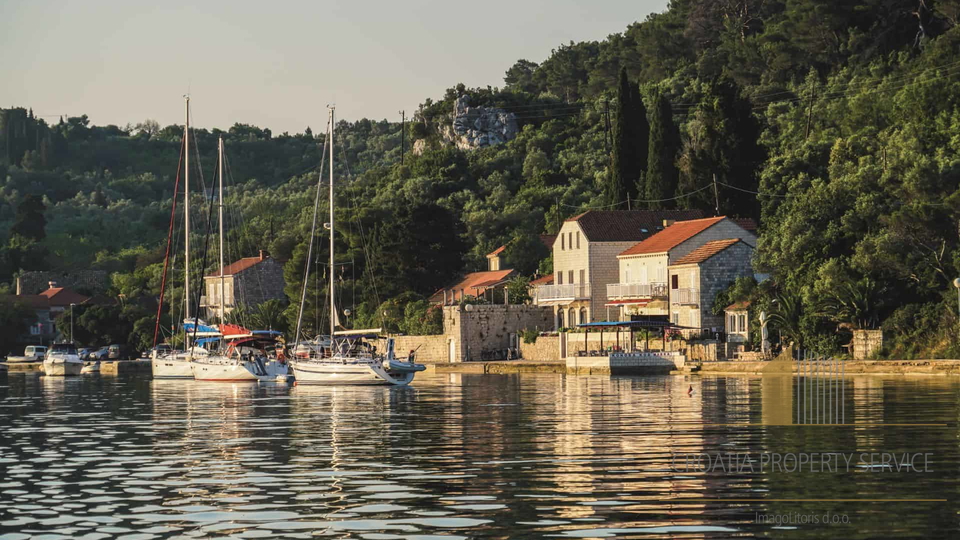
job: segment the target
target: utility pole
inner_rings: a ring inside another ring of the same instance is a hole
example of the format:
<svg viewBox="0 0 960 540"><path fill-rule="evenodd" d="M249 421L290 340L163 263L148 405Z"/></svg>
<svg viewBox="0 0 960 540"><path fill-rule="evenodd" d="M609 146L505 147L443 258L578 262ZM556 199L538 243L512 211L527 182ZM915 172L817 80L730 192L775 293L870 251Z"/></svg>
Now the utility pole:
<svg viewBox="0 0 960 540"><path fill-rule="evenodd" d="M810 128L812 119L812 114L813 104L815 97L815 86L811 90L811 94L808 106L808 113L805 131L805 140L809 137Z"/></svg>
<svg viewBox="0 0 960 540"><path fill-rule="evenodd" d="M74 344L74 322L73 309L76 304L71 302L70 307L70 342Z"/></svg>
<svg viewBox="0 0 960 540"><path fill-rule="evenodd" d="M399 111L402 117L401 124L401 167L404 163L405 143L405 110Z"/></svg>
<svg viewBox="0 0 960 540"><path fill-rule="evenodd" d="M717 182L716 178L716 174L714 172L713 177L713 186L715 194L715 216L720 216L719 207L719 202Z"/></svg>

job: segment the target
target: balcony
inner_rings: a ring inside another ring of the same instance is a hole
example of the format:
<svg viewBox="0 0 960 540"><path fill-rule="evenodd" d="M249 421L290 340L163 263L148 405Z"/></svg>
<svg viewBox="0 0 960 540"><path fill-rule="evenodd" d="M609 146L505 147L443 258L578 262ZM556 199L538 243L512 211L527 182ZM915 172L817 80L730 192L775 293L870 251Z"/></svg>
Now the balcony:
<svg viewBox="0 0 960 540"><path fill-rule="evenodd" d="M654 283L629 283L607 284L607 296L608 300L620 300L642 298L666 298L668 294L667 283Z"/></svg>
<svg viewBox="0 0 960 540"><path fill-rule="evenodd" d="M674 305L699 305L700 301L700 293L699 289L693 288L681 288L677 289L670 290L670 302Z"/></svg>
<svg viewBox="0 0 960 540"><path fill-rule="evenodd" d="M588 299L591 297L591 285L588 283L584 284L543 285L536 288L536 301L541 302L570 301Z"/></svg>

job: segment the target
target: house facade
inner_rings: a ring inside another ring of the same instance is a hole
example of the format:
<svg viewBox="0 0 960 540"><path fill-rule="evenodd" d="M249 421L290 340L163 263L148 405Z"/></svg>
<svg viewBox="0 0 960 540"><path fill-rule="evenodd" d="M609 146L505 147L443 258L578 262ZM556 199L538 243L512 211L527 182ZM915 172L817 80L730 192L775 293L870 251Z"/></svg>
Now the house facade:
<svg viewBox="0 0 960 540"><path fill-rule="evenodd" d="M552 245L554 273L553 282L535 287L534 304L552 306L556 328L570 327L587 322L607 320L607 285L618 282L619 271L617 255L637 243L657 233L675 220L702 218L702 211L696 210L641 211L591 211L566 219Z"/></svg>
<svg viewBox="0 0 960 540"><path fill-rule="evenodd" d="M753 275L751 260L754 248L739 237L708 242L684 256L679 258L668 267L669 305L669 315L671 323L685 328L684 334L690 335L708 331L715 332L723 330L725 322L724 315L714 315L712 309L717 293L725 289L739 277Z"/></svg>
<svg viewBox="0 0 960 540"><path fill-rule="evenodd" d="M250 307L256 306L272 299L285 299L284 290L285 284L282 264L268 255L262 249L256 257L243 258L223 268L224 299L223 303L225 312L229 313L240 304ZM220 272L215 272L204 277L204 289L206 294L201 297L201 308L205 309L206 317L211 318L219 315L220 303Z"/></svg>
<svg viewBox="0 0 960 540"><path fill-rule="evenodd" d="M728 343L749 343L750 339L750 327L749 310L751 303L748 301L733 303L725 308L725 328L726 338Z"/></svg>
<svg viewBox="0 0 960 540"><path fill-rule="evenodd" d="M756 244L756 236L735 221L723 216L717 217L680 221L671 224L647 239L632 246L617 255L619 266L618 281L607 286L608 307L617 314L618 320L628 320L635 315L667 319L669 315L671 288L668 283L668 268L678 260L709 242L722 239L740 239L753 248Z"/></svg>
<svg viewBox="0 0 960 540"><path fill-rule="evenodd" d="M64 314L69 312L71 305L79 305L88 303L91 299L68 288L58 286L57 281L49 281L47 289L37 294L26 294L10 295L8 299L28 305L34 312L34 319L29 326L27 332L18 336L18 342L32 344L49 344L59 336L56 327L56 319Z"/></svg>
<svg viewBox="0 0 960 540"><path fill-rule="evenodd" d="M435 304L444 305L455 305L469 298L476 299L483 299L489 303L505 303L504 298L506 285L517 273L512 269L501 268L504 264L503 255L507 246L502 246L486 255L488 263L488 270L468 273L457 282L445 287L431 295L429 301Z"/></svg>

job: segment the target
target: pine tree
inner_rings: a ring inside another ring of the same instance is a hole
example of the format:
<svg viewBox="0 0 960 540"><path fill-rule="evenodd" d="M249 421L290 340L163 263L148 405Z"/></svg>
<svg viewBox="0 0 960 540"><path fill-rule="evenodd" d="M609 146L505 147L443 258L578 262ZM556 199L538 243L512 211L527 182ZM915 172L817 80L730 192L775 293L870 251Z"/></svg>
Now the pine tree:
<svg viewBox="0 0 960 540"><path fill-rule="evenodd" d="M677 187L677 169L674 161L679 147L679 132L673 121L672 107L661 89L655 89L653 96L653 101L650 113L648 157L645 183L644 198L651 200L666 199L672 197ZM654 209L674 207L672 201L662 203L649 203L649 207Z"/></svg>

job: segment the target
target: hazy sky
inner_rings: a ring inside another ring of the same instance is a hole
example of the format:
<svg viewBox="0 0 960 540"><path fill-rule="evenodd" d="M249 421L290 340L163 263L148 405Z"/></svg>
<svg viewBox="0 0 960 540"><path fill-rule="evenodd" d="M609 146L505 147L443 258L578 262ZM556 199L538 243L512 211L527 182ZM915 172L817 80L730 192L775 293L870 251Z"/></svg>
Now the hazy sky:
<svg viewBox="0 0 960 540"><path fill-rule="evenodd" d="M381 1L257 1L167 0L147 2L136 0L0 0L0 107L31 106L37 115L89 115L93 123L122 125L152 118L164 125L183 122L183 94L190 91L194 123L202 127L227 127L239 121L281 131L300 132L307 125L320 130L325 122L325 104L335 101L339 118L399 118L398 110L414 111L425 98L441 98L445 89L462 82L468 86L503 86L503 72L521 57L540 63L556 46L570 41L600 40L655 11L665 10L666 0L491 0L472 2L425 0Z"/></svg>

